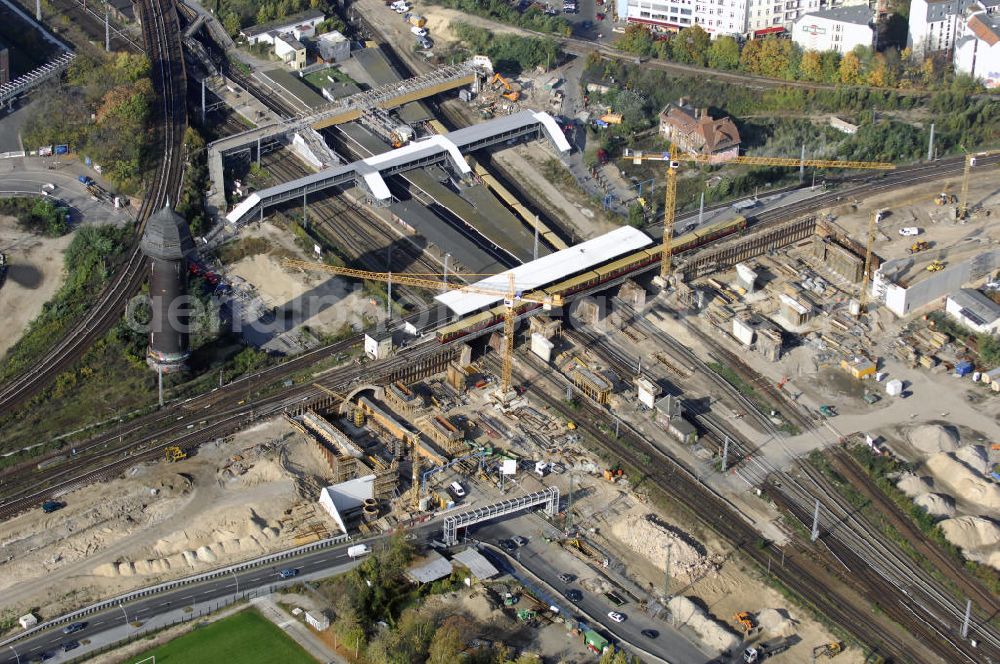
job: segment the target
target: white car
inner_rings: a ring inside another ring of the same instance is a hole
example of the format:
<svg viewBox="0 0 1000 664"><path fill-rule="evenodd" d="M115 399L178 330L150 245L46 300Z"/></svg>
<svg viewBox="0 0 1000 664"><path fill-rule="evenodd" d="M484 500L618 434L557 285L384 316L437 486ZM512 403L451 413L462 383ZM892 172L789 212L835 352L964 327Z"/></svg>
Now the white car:
<svg viewBox="0 0 1000 664"><path fill-rule="evenodd" d="M625 618L623 614L613 611L612 611L607 614L610 619L616 623L620 623L624 622Z"/></svg>
<svg viewBox="0 0 1000 664"><path fill-rule="evenodd" d="M425 28L414 26L410 28L411 33L418 37L422 38L427 36L428 30Z"/></svg>
<svg viewBox="0 0 1000 664"><path fill-rule="evenodd" d="M400 4L402 5L397 5L392 8L398 13L403 14L407 12L411 9L411 6L406 4Z"/></svg>
<svg viewBox="0 0 1000 664"><path fill-rule="evenodd" d="M902 236L916 236L921 233L921 229L916 227L905 227L899 229L899 234Z"/></svg>

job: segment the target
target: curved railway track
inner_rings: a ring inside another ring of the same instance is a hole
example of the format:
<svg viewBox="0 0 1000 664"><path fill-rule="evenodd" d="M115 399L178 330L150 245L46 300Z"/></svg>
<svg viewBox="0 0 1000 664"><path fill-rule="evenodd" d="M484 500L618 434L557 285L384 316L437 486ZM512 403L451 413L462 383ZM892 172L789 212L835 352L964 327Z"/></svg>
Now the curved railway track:
<svg viewBox="0 0 1000 664"><path fill-rule="evenodd" d="M160 118L158 165L146 196L138 213L137 237L124 263L117 271L94 305L38 362L0 387L0 412L7 413L36 394L81 357L89 347L116 323L132 295L138 291L145 278L145 260L139 248L138 238L149 216L164 206L168 199L177 201L183 167L182 143L186 117L185 105L186 81L178 20L173 0L145 0L139 4L146 50L151 63L151 78L160 103L157 108Z"/></svg>

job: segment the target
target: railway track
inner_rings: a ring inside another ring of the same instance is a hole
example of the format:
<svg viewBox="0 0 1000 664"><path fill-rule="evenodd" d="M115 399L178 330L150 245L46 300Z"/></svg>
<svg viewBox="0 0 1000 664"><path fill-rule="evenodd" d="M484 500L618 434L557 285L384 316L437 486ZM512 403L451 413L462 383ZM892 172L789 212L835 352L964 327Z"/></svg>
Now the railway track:
<svg viewBox="0 0 1000 664"><path fill-rule="evenodd" d="M404 238L384 227L383 222L368 215L363 208L339 196L329 195L309 203L309 212L351 258L359 259L367 269L400 273L411 272L429 274L442 272L443 266ZM271 152L261 163L267 170L287 181L307 175L306 169L298 166L292 158L282 158ZM379 252L390 252L387 259L382 259Z"/></svg>
<svg viewBox="0 0 1000 664"><path fill-rule="evenodd" d="M386 360L365 364L346 364L312 377L302 384L272 391L255 398L259 391L275 385L286 376L308 368L324 358L344 353L363 341L360 335L322 349L308 353L256 375L236 381L207 394L176 403L160 411L130 423L128 431L110 431L76 446L77 453L66 464L31 473L5 470L0 513L0 519L8 519L20 513L37 508L40 503L91 483L112 478L138 462L161 458L166 445L176 445L191 451L201 444L235 432L254 421L275 416L290 408L328 398L326 393L313 385L316 381L330 389L342 391L359 382L388 382L396 372L439 353L451 352L450 348L432 341L408 347L405 351Z"/></svg>
<svg viewBox="0 0 1000 664"><path fill-rule="evenodd" d="M869 522L858 515L856 506L849 504L826 478L808 463L796 461L796 474L783 472L771 465L745 437L709 413L694 413L696 421L713 437L712 444L718 452L724 437L730 439L729 467L734 469L753 487L767 486L769 495L807 528L811 526L816 499L823 505L821 523L828 534L819 543L827 552L829 566L840 574L843 580L900 624L905 625L926 642L936 644L935 651L947 661L977 662L985 654L1000 658L1000 635L987 621L996 615L998 600L936 548L933 561L976 603L976 620L969 633L980 644L976 649L960 638L958 632L965 610L964 602L956 598L943 583L928 574ZM582 336L586 347L597 353L622 375L633 373L637 363L629 354L601 335L579 330L565 333L569 336ZM911 542L926 542L911 524L907 533ZM723 392L734 398L741 396L727 382ZM771 427L772 438L779 436L773 424L763 418ZM659 342L670 337L660 332L655 338ZM888 509L887 499L882 496L883 509ZM688 362L687 352L680 355ZM676 351L677 342L669 344Z"/></svg>
<svg viewBox="0 0 1000 664"><path fill-rule="evenodd" d="M0 412L7 413L30 399L81 357L89 347L116 323L130 298L137 292L145 278L145 260L139 248L138 239L149 216L164 206L168 199L177 200L183 168L182 142L186 118L185 103L186 83L179 27L173 0L144 0L138 7L142 20L144 41L151 63L151 74L159 102L157 108L160 118L158 165L146 196L138 213L137 236L124 263L117 271L95 304L37 363L0 387Z"/></svg>
<svg viewBox="0 0 1000 664"><path fill-rule="evenodd" d="M799 594L806 603L852 634L871 651L900 663L939 662L937 658L928 658L928 646L912 635L898 630L888 619L871 613L869 603L814 558L812 551L792 545L779 549L773 546L759 547L760 537L755 528L730 506L727 500L700 482L688 468L624 423L618 441L591 422L610 420L608 413L587 402L575 411L543 389L531 393L565 418L573 420L588 436L588 444L596 445L610 459L622 459L643 473L643 480L665 493L668 498L687 508L696 519L781 582ZM550 369L529 356L528 363L539 375L551 374ZM776 553L783 557L780 565L775 557ZM521 375L521 379L532 380L531 376Z"/></svg>

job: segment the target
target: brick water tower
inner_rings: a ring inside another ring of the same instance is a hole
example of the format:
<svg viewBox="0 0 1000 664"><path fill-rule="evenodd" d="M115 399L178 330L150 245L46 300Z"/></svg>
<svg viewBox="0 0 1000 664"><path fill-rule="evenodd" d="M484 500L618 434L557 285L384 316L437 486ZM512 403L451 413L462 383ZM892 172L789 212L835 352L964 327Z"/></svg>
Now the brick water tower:
<svg viewBox="0 0 1000 664"><path fill-rule="evenodd" d="M161 374L182 371L190 354L188 328L189 314L186 298L187 292L188 258L194 254L194 243L186 220L171 209L168 201L167 205L148 219L141 241L141 248L150 265L149 290L152 312L149 344L147 354L147 363Z"/></svg>

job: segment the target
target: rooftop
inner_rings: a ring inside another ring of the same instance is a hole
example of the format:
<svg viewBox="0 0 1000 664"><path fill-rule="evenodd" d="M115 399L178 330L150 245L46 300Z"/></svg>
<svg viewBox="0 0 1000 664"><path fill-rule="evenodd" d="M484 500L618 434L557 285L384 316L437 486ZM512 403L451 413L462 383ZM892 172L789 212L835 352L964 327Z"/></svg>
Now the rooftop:
<svg viewBox="0 0 1000 664"><path fill-rule="evenodd" d="M866 5L861 5L834 7L830 9L808 12L795 22L808 20L810 17L823 19L845 23L849 23L866 26L870 24L873 18L871 9Z"/></svg>
<svg viewBox="0 0 1000 664"><path fill-rule="evenodd" d="M179 260L195 251L194 243L186 220L169 207L169 202L165 207L151 216L147 221L140 243L143 252L147 257L168 260Z"/></svg>
<svg viewBox="0 0 1000 664"><path fill-rule="evenodd" d="M660 122L676 127L678 131L696 138L699 145L692 145L691 147L710 154L716 152L739 146L741 142L740 133L729 116L716 119L709 114L706 109L698 109L689 105L682 98L681 103L668 105L660 115Z"/></svg>
<svg viewBox="0 0 1000 664"><path fill-rule="evenodd" d="M1000 304L998 304L978 290L963 288L948 297L960 307L963 316L980 325L989 325L1000 318Z"/></svg>
<svg viewBox="0 0 1000 664"><path fill-rule="evenodd" d="M476 578L482 580L489 579L499 574L499 570L495 567L481 554L476 550L472 548L468 548L454 555L452 560L466 566Z"/></svg>
<svg viewBox="0 0 1000 664"><path fill-rule="evenodd" d="M407 569L406 576L416 583L422 584L431 582L450 575L452 571L452 564L439 553L432 549L423 557L417 560Z"/></svg>
<svg viewBox="0 0 1000 664"><path fill-rule="evenodd" d="M288 16L284 18L253 26L244 29L240 32L248 38L275 30L282 31L296 26L303 22L312 20L325 18L325 13L319 10L307 10L302 12Z"/></svg>
<svg viewBox="0 0 1000 664"><path fill-rule="evenodd" d="M436 296L437 301L449 307L453 313L463 316L493 305L501 301L509 286L509 275L513 274L516 288L520 292L526 292L540 288L572 275L582 272L629 253L651 245L652 241L645 233L632 227L625 226L598 237L527 263L476 282L476 287L498 291L496 295L470 292L458 289Z"/></svg>
<svg viewBox="0 0 1000 664"><path fill-rule="evenodd" d="M984 42L991 47L1000 42L1000 15L992 15L981 12L973 15L968 21L968 28L978 39Z"/></svg>

